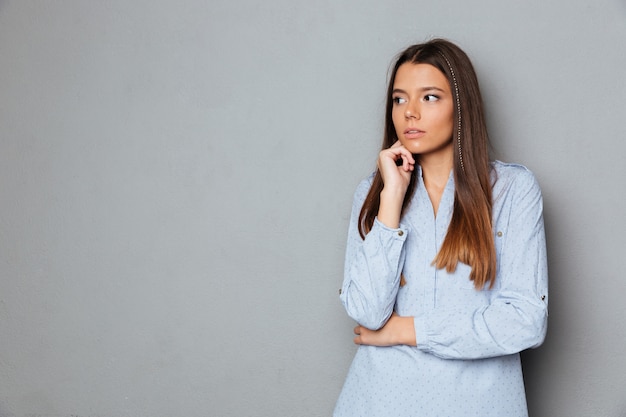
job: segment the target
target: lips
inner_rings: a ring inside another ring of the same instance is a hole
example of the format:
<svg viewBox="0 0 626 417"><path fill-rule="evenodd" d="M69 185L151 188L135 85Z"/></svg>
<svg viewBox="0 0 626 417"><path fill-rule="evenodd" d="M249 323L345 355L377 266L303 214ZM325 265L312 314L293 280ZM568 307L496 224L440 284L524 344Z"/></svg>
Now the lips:
<svg viewBox="0 0 626 417"><path fill-rule="evenodd" d="M422 137L426 132L423 131L416 128L408 128L404 130L404 134L405 138L410 139L416 139Z"/></svg>

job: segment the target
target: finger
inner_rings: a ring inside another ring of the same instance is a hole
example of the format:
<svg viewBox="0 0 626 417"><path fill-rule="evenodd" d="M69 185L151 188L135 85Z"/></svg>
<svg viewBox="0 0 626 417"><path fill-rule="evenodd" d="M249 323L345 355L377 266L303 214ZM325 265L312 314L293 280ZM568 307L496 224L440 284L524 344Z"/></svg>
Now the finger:
<svg viewBox="0 0 626 417"><path fill-rule="evenodd" d="M399 140L397 140L394 144L389 147L388 149L398 149L407 155L407 158L413 163L415 162L412 153L409 152Z"/></svg>
<svg viewBox="0 0 626 417"><path fill-rule="evenodd" d="M359 335L361 334L361 326L357 326L353 329L354 333L354 334Z"/></svg>
<svg viewBox="0 0 626 417"><path fill-rule="evenodd" d="M396 147L394 148L389 148L385 150L381 151L380 156L378 162L379 164L384 160L388 158L393 161L395 165L399 167L402 166L405 170L409 170L409 165L414 164L414 159L412 155L409 151L402 147Z"/></svg>
<svg viewBox="0 0 626 417"><path fill-rule="evenodd" d="M403 153L401 156L402 164L402 168L405 172L409 172L413 171L414 167L414 160L411 154L409 152L408 155Z"/></svg>
<svg viewBox="0 0 626 417"><path fill-rule="evenodd" d="M399 168L403 168L406 163L406 157L397 149L388 149L381 152L377 161L377 167L382 170L383 169L389 169L393 166Z"/></svg>
<svg viewBox="0 0 626 417"><path fill-rule="evenodd" d="M410 167L411 165L407 156L403 154L402 157L403 163L402 167L406 173L410 171Z"/></svg>
<svg viewBox="0 0 626 417"><path fill-rule="evenodd" d="M407 160L410 165L414 165L415 163L415 159L412 153L410 152L405 148L404 149L404 155L405 155Z"/></svg>
<svg viewBox="0 0 626 417"><path fill-rule="evenodd" d="M362 332L363 329L361 328L358 334L354 337L353 342L356 344L361 345L365 344L366 336L365 332Z"/></svg>
<svg viewBox="0 0 626 417"><path fill-rule="evenodd" d="M409 164L410 165L415 164L415 160L412 153L407 150L404 146L400 145L396 146L395 144L390 148L388 150L393 152L394 157L397 159L401 156L404 162Z"/></svg>

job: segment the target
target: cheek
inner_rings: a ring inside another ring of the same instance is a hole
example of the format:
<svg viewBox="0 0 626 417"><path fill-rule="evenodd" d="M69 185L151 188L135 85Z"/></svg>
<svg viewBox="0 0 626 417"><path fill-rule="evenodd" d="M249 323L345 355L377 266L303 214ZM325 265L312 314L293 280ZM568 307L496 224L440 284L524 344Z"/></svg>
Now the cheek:
<svg viewBox="0 0 626 417"><path fill-rule="evenodd" d="M442 116L440 120L439 125L442 131L450 132L450 136L452 134L454 125L454 117L453 113L450 113Z"/></svg>

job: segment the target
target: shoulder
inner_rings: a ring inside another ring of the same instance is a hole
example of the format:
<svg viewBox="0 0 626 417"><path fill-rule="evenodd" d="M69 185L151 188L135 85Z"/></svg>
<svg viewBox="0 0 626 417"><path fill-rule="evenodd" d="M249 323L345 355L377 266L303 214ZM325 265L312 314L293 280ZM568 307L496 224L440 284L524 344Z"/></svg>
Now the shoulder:
<svg viewBox="0 0 626 417"><path fill-rule="evenodd" d="M362 180L360 182L355 192L354 197L355 201L364 201L372 185L375 176L375 172L373 172Z"/></svg>
<svg viewBox="0 0 626 417"><path fill-rule="evenodd" d="M492 162L493 175L494 185L493 184L494 197L501 193L512 194L524 194L531 193L541 195L540 187L534 174L528 168L523 165L514 163L507 163L497 160Z"/></svg>

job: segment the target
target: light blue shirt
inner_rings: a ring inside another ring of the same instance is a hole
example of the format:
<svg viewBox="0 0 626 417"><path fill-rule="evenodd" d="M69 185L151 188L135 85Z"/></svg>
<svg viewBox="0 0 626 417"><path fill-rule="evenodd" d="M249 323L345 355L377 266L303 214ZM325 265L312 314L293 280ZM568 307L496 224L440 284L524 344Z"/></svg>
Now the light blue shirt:
<svg viewBox="0 0 626 417"><path fill-rule="evenodd" d="M345 273L340 298L349 316L366 328L377 329L383 326L394 310L401 316L414 316L417 347L403 345L388 347L359 346L336 406L333 416L418 417L440 416L445 417L527 417L527 408L519 352L525 349L539 346L544 340L547 326L547 268L541 192L533 174L523 166L495 161L493 165L493 228L497 258L497 274L494 288L477 291L469 278L470 266L460 263L452 274L431 265L445 237L453 210L454 180L451 174L442 196L436 218L419 169L417 189L398 229L390 229L377 220L364 240L360 238L357 226L359 213L374 176L362 181L355 194L346 250ZM399 287L401 271L407 284Z"/></svg>

